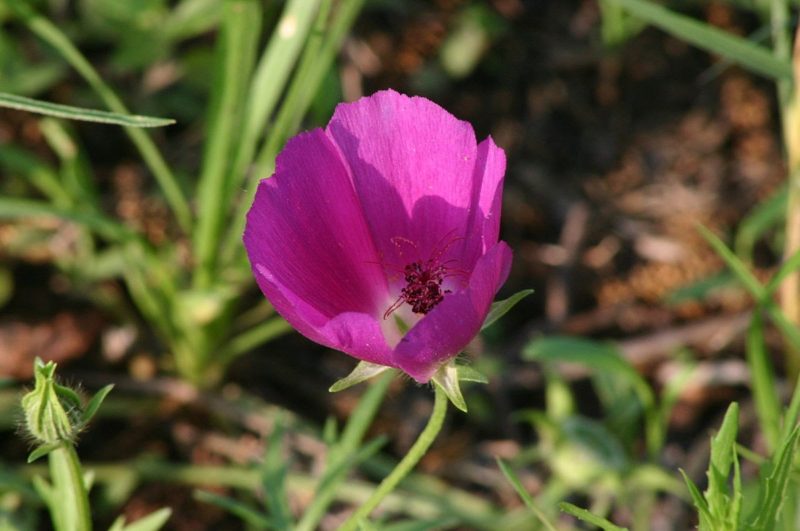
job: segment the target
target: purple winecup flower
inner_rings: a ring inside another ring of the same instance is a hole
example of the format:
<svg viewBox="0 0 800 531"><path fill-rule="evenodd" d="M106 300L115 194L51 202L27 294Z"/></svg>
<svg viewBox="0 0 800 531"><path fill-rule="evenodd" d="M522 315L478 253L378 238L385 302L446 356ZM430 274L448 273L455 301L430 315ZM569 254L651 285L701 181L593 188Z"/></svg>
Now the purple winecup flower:
<svg viewBox="0 0 800 531"><path fill-rule="evenodd" d="M456 356L480 330L495 295L508 276L512 257L511 249L498 239L505 154L489 137L477 145L472 127L425 98L409 97L390 90L338 106L327 128L301 133L290 140L277 159L274 176L261 181L247 219L244 242L256 280L266 297L289 323L309 339L371 363L399 368L420 382L428 382L440 365Z"/></svg>

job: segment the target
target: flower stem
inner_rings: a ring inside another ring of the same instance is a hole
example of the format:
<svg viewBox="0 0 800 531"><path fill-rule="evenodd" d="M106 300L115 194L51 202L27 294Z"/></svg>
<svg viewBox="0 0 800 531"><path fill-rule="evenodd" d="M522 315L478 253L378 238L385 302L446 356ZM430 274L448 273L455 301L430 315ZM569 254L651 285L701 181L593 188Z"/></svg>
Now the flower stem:
<svg viewBox="0 0 800 531"><path fill-rule="evenodd" d="M87 492L81 467L76 453L71 444L64 442L62 446L52 451L48 456L53 489L50 504L51 515L53 519L54 527L59 531L91 531L92 524Z"/></svg>
<svg viewBox="0 0 800 531"><path fill-rule="evenodd" d="M338 531L353 531L358 528L359 523L366 518L380 503L384 498L394 490L402 479L406 477L425 454L435 439L441 429L445 418L448 400L445 393L438 385L434 385L435 395L434 407L428 423L406 455L380 484L370 497L344 522Z"/></svg>

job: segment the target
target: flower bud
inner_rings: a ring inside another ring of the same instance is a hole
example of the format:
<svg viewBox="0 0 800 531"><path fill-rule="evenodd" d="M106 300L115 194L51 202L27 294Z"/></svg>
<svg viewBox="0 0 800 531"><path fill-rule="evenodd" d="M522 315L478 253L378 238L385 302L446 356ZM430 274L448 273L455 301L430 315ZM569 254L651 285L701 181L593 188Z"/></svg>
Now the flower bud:
<svg viewBox="0 0 800 531"><path fill-rule="evenodd" d="M45 364L42 360L37 358L35 362L35 381L34 388L24 396L21 401L25 419L25 429L38 444L56 444L63 441L73 441L77 434L83 426L81 401L76 392L69 388L59 385L55 380L56 363L51 361Z"/></svg>

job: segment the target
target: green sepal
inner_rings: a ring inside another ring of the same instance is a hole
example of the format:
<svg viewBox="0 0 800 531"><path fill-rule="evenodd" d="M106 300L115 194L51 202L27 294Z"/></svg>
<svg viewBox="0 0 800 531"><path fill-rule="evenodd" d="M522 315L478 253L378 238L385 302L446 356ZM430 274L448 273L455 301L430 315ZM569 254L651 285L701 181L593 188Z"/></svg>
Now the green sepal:
<svg viewBox="0 0 800 531"><path fill-rule="evenodd" d="M468 409L462 393L460 389L460 382L472 382L485 384L489 382L486 376L470 366L456 363L454 358L438 368L431 380L443 390L455 407L466 413Z"/></svg>
<svg viewBox="0 0 800 531"><path fill-rule="evenodd" d="M55 442L53 443L48 443L41 445L35 449L28 455L27 460L28 464L32 463L42 457L43 457L51 452L61 446L62 442Z"/></svg>
<svg viewBox="0 0 800 531"><path fill-rule="evenodd" d="M465 381L484 384L488 384L489 382L488 377L472 367L467 365L456 365L457 371L457 376L459 381Z"/></svg>
<svg viewBox="0 0 800 531"><path fill-rule="evenodd" d="M384 365L380 365L364 361L360 361L350 374L343 378L337 381L329 388L329 392L339 392L378 375L391 368Z"/></svg>
<svg viewBox="0 0 800 531"><path fill-rule="evenodd" d="M458 368L452 360L439 367L431 380L443 390L452 404L460 410L466 413L468 409L460 388L458 373Z"/></svg>
<svg viewBox="0 0 800 531"><path fill-rule="evenodd" d="M482 331L490 326L504 315L523 299L535 292L533 289L527 289L518 292L510 297L506 299L493 303L489 312L481 328Z"/></svg>

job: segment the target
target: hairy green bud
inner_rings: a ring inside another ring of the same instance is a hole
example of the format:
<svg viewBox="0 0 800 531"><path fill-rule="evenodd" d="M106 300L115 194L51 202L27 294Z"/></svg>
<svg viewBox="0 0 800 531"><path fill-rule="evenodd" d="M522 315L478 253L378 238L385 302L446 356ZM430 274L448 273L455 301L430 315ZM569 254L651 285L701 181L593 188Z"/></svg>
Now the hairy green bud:
<svg viewBox="0 0 800 531"><path fill-rule="evenodd" d="M56 363L51 361L45 364L38 357L34 365L35 375L35 381L34 388L24 396L21 401L24 414L26 431L35 439L37 443L50 445L62 442L72 442L85 424L83 418L82 403L77 393L71 389L58 384L55 380Z"/></svg>

